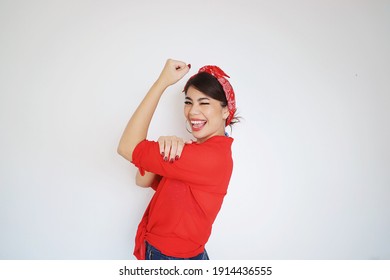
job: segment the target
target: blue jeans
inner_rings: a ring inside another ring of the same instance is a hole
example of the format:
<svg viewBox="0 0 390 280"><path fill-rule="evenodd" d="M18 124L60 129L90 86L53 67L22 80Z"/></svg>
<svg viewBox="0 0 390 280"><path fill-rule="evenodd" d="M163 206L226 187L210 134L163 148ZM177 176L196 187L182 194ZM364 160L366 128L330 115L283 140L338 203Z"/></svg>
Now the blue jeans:
<svg viewBox="0 0 390 280"><path fill-rule="evenodd" d="M198 255L190 258L181 258L173 257L165 255L162 253L156 248L147 242L146 243L146 260L209 260L208 254L207 254L206 250Z"/></svg>

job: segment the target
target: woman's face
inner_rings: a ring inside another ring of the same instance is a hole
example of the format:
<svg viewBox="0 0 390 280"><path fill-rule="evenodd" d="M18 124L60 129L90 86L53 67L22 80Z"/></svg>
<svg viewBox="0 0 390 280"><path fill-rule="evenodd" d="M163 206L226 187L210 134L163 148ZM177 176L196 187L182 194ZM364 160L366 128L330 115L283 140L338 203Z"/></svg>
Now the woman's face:
<svg viewBox="0 0 390 280"><path fill-rule="evenodd" d="M220 101L214 99L208 96L191 86L190 86L187 91L185 99L184 113L186 118L190 124L193 136L197 139L197 142L201 143L213 136L220 135L224 135L225 131L225 122L229 114L227 107L222 107Z"/></svg>

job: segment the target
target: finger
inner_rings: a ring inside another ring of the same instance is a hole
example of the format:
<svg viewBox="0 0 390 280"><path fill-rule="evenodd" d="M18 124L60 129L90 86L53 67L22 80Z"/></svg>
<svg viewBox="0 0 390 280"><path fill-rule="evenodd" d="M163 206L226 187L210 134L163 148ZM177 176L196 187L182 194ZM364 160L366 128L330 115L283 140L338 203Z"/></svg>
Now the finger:
<svg viewBox="0 0 390 280"><path fill-rule="evenodd" d="M172 143L171 139L167 139L167 137L164 142L164 161L168 161L170 155L170 151L171 149Z"/></svg>
<svg viewBox="0 0 390 280"><path fill-rule="evenodd" d="M188 140L184 143L186 144L190 144L195 143L198 141L191 139L189 140Z"/></svg>
<svg viewBox="0 0 390 280"><path fill-rule="evenodd" d="M178 62L174 64L175 68L175 70L180 71L184 72L183 73L183 75L187 74L190 70L191 66L191 64L186 64L185 62L177 61Z"/></svg>
<svg viewBox="0 0 390 280"><path fill-rule="evenodd" d="M162 157L163 155L163 158L165 154L164 147L165 149L164 137L159 137L158 141L159 145L159 150Z"/></svg>
<svg viewBox="0 0 390 280"><path fill-rule="evenodd" d="M171 163L175 160L177 154L177 150L179 145L179 139L174 139L171 143L170 157L169 159Z"/></svg>
<svg viewBox="0 0 390 280"><path fill-rule="evenodd" d="M187 64L185 62L176 60L171 60L171 61L174 66L176 70L183 69L187 67Z"/></svg>
<svg viewBox="0 0 390 280"><path fill-rule="evenodd" d="M178 142L177 150L176 153L175 160L178 160L180 158L185 144L183 140L182 140Z"/></svg>
<svg viewBox="0 0 390 280"><path fill-rule="evenodd" d="M186 75L190 70L190 69L186 64L184 67L180 67L176 68L177 74L179 74L180 77L182 77Z"/></svg>

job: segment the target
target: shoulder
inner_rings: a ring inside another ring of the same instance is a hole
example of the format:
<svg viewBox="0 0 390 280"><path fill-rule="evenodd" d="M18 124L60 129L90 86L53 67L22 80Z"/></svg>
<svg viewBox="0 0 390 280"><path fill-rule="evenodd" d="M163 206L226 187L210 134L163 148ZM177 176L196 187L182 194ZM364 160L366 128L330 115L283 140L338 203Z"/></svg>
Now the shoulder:
<svg viewBox="0 0 390 280"><path fill-rule="evenodd" d="M234 140L232 137L222 136L213 136L204 142L199 144L195 143L196 144L200 146L210 146L221 145L230 147Z"/></svg>
<svg viewBox="0 0 390 280"><path fill-rule="evenodd" d="M222 160L223 162L230 161L232 156L231 150L231 146L234 138L223 136L215 136L202 143L193 143L189 145L183 150L183 154L185 153L195 159L206 161L210 164L215 163L220 164Z"/></svg>
<svg viewBox="0 0 390 280"><path fill-rule="evenodd" d="M214 136L207 140L203 143L199 144L194 144L200 149L211 149L216 152L223 152L230 151L231 149L232 144L234 140L233 138L224 136Z"/></svg>

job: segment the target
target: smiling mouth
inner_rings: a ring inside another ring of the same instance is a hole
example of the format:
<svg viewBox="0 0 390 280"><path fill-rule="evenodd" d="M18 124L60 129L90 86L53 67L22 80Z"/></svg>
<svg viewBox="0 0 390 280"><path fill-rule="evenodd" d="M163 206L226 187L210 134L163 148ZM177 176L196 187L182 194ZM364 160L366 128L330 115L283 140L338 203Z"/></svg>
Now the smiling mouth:
<svg viewBox="0 0 390 280"><path fill-rule="evenodd" d="M192 120L190 121L191 125L193 131L197 131L201 130L204 127L207 122L208 121L200 120Z"/></svg>

